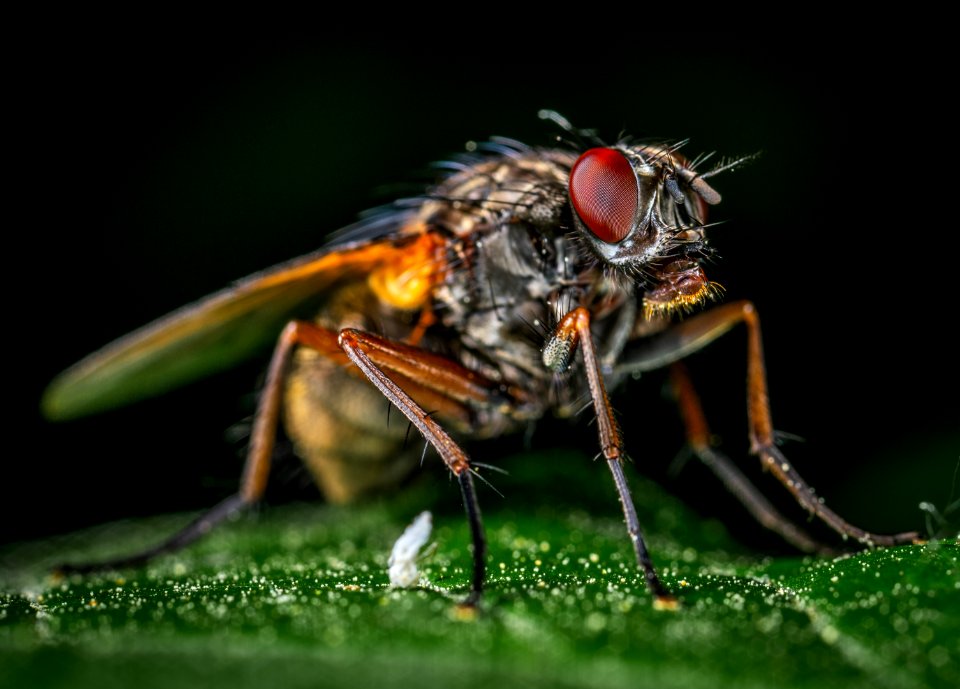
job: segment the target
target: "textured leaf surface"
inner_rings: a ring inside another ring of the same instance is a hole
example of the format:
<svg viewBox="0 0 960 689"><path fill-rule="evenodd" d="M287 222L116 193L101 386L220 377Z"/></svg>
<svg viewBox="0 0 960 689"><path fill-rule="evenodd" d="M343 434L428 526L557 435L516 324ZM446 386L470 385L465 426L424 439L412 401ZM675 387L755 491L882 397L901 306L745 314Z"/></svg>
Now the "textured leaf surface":
<svg viewBox="0 0 960 689"><path fill-rule="evenodd" d="M655 611L632 559L616 503L589 512L542 496L502 501L486 490L490 587L478 615L457 612L469 579L469 531L448 497L441 499L433 540L437 547L421 564L423 587L412 590L390 590L385 566L391 545L416 513L437 501L427 487L374 506L342 508L306 504L275 508L231 524L182 554L161 559L148 569L57 580L46 574L51 563L123 553L152 542L186 520L183 514L108 526L50 541L4 550L0 602L0 687L292 687L522 686L541 687L960 687L960 550L955 540L828 558L762 560L732 543L718 523L700 518L648 482L631 479L650 545L668 587L682 598L677 612Z"/></svg>

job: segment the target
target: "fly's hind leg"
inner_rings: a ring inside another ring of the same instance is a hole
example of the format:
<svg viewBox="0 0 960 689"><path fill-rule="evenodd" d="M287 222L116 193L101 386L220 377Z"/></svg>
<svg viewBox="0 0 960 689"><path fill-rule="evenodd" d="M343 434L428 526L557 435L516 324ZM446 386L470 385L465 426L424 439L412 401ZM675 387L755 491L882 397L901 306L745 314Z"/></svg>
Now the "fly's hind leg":
<svg viewBox="0 0 960 689"><path fill-rule="evenodd" d="M243 509L254 504L263 496L267 483L275 440L284 379L293 347L301 341L301 328L299 322L290 322L281 333L269 366L264 388L258 403L239 491L200 515L171 537L156 546L129 555L103 561L88 563L70 563L61 565L56 569L63 573L84 573L115 569L140 567L159 556L177 551L189 545L205 535L217 525Z"/></svg>
<svg viewBox="0 0 960 689"><path fill-rule="evenodd" d="M739 323L746 325L748 340L747 382L748 415L752 453L759 457L764 468L772 473L787 489L804 509L821 520L844 538L852 538L865 545L889 546L917 542L920 536L915 532L886 535L872 533L850 524L826 506L786 459L775 443L768 396L759 320L753 303L741 301L720 306L675 325L668 330L630 347L616 369L621 373L640 372L667 366L704 347Z"/></svg>
<svg viewBox="0 0 960 689"><path fill-rule="evenodd" d="M60 566L62 572L83 572L139 566L160 555L176 551L197 540L226 518L259 500L266 488L279 417L285 377L295 345L308 347L333 360L343 363L350 361L399 409L437 451L459 482L472 535L474 563L471 592L466 604L473 604L480 598L485 577L486 543L471 468L466 454L440 426L394 379L398 380L441 412L454 417L463 416L467 407L509 403L499 385L447 359L418 348L398 343L350 328L335 332L308 322L292 321L283 329L271 360L264 389L259 401L242 479L239 491L199 517L173 536L157 546L132 555L101 562Z"/></svg>

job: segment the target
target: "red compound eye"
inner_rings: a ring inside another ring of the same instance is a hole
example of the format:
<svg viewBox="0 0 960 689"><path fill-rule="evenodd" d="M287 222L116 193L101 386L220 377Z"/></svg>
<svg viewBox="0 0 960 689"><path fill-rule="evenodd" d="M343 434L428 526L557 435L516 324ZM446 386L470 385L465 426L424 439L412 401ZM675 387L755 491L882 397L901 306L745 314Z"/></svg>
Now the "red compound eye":
<svg viewBox="0 0 960 689"><path fill-rule="evenodd" d="M631 230L638 207L638 192L635 174L627 158L619 151L608 148L593 148L582 154L571 169L569 187L570 196L575 211L586 227L602 242L615 243L622 241Z"/></svg>

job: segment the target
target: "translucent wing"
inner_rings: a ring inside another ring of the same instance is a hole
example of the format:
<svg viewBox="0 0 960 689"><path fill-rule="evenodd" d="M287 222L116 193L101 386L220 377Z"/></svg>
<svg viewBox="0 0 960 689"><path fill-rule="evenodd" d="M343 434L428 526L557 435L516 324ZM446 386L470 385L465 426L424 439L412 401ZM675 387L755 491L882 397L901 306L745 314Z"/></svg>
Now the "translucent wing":
<svg viewBox="0 0 960 689"><path fill-rule="evenodd" d="M323 301L324 291L336 282L368 276L379 267L403 260L409 262L409 245L425 232L422 227L412 221L412 211L401 211L374 217L341 234L338 242L311 254L253 275L198 302L182 308L102 348L59 375L46 390L41 404L47 418L62 420L99 412L158 394L217 371L224 370L270 347L287 321L295 317L307 317Z"/></svg>

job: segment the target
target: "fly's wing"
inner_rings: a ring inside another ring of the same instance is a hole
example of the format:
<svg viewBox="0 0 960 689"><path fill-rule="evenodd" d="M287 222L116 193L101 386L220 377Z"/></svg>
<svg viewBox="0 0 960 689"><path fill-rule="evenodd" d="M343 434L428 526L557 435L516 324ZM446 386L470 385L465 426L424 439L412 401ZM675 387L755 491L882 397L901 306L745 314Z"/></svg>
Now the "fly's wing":
<svg viewBox="0 0 960 689"><path fill-rule="evenodd" d="M42 410L49 419L63 420L95 413L156 395L206 375L223 370L268 348L276 339L285 323L295 317L308 317L323 299L323 291L335 283L362 277L383 266L402 260L410 262L408 245L424 232L414 221L407 210L373 218L340 235L338 242L317 252L251 276L196 303L184 307L102 348L59 375L48 387L42 401Z"/></svg>

